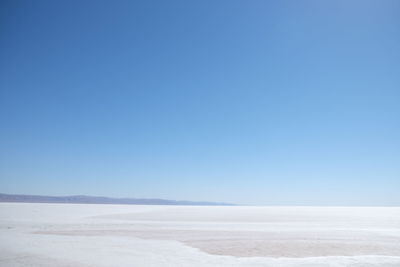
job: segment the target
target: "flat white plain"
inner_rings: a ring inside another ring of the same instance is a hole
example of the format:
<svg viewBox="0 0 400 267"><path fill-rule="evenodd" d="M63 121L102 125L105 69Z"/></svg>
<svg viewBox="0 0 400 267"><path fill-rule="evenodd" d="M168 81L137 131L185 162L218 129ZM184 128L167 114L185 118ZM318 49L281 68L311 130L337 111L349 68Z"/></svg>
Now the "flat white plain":
<svg viewBox="0 0 400 267"><path fill-rule="evenodd" d="M63 204L0 203L0 266L125 266L153 267L176 266L282 266L286 267L301 266L306 267L341 266L360 267L375 266L400 267L400 208L396 207L257 207L235 206L231 207L193 206L92 205Z"/></svg>

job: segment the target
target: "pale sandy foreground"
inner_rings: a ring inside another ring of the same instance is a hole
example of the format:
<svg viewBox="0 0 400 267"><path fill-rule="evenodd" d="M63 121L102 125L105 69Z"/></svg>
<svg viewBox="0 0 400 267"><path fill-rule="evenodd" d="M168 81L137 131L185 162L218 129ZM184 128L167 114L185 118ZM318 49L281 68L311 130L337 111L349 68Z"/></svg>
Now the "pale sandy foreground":
<svg viewBox="0 0 400 267"><path fill-rule="evenodd" d="M400 267L400 208L334 207L212 207L172 206L96 205L62 204L25 204L4 203L0 205L0 266L119 266L123 267L206 266L301 266L305 267L340 266L358 267L379 266Z"/></svg>

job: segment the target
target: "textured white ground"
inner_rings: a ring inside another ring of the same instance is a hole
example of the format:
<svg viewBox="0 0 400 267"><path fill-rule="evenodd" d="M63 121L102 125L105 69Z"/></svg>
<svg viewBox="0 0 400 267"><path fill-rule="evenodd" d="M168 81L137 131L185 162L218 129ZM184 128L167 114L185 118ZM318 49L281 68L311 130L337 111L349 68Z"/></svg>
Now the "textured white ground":
<svg viewBox="0 0 400 267"><path fill-rule="evenodd" d="M124 267L205 266L300 266L307 267L337 266L355 267L382 266L400 267L400 208L312 207L210 207L166 206L100 205L56 204L28 204L0 203L0 266L120 266Z"/></svg>

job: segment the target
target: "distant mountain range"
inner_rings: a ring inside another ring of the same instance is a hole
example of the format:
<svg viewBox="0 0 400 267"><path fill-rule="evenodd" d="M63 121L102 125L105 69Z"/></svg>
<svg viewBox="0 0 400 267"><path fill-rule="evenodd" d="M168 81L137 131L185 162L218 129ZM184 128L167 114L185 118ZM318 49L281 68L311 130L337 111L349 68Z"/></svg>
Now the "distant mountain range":
<svg viewBox="0 0 400 267"><path fill-rule="evenodd" d="M214 202L192 201L182 201L159 199L151 199L129 198L112 198L106 197L78 195L72 196L52 196L30 195L6 194L0 194L0 202L11 202L34 203L65 203L88 204L120 204L143 205L184 205L207 206L232 206L235 204Z"/></svg>

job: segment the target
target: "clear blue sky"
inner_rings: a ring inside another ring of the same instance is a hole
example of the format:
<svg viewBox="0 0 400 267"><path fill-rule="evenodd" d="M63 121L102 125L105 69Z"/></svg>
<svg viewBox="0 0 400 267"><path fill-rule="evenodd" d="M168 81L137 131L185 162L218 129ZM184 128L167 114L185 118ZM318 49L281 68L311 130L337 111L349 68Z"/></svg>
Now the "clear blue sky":
<svg viewBox="0 0 400 267"><path fill-rule="evenodd" d="M0 16L0 176L0 192L57 195L75 194L196 200L223 201L243 204L320 205L400 205L400 1L296 1L41 1L10 1L1 1Z"/></svg>

